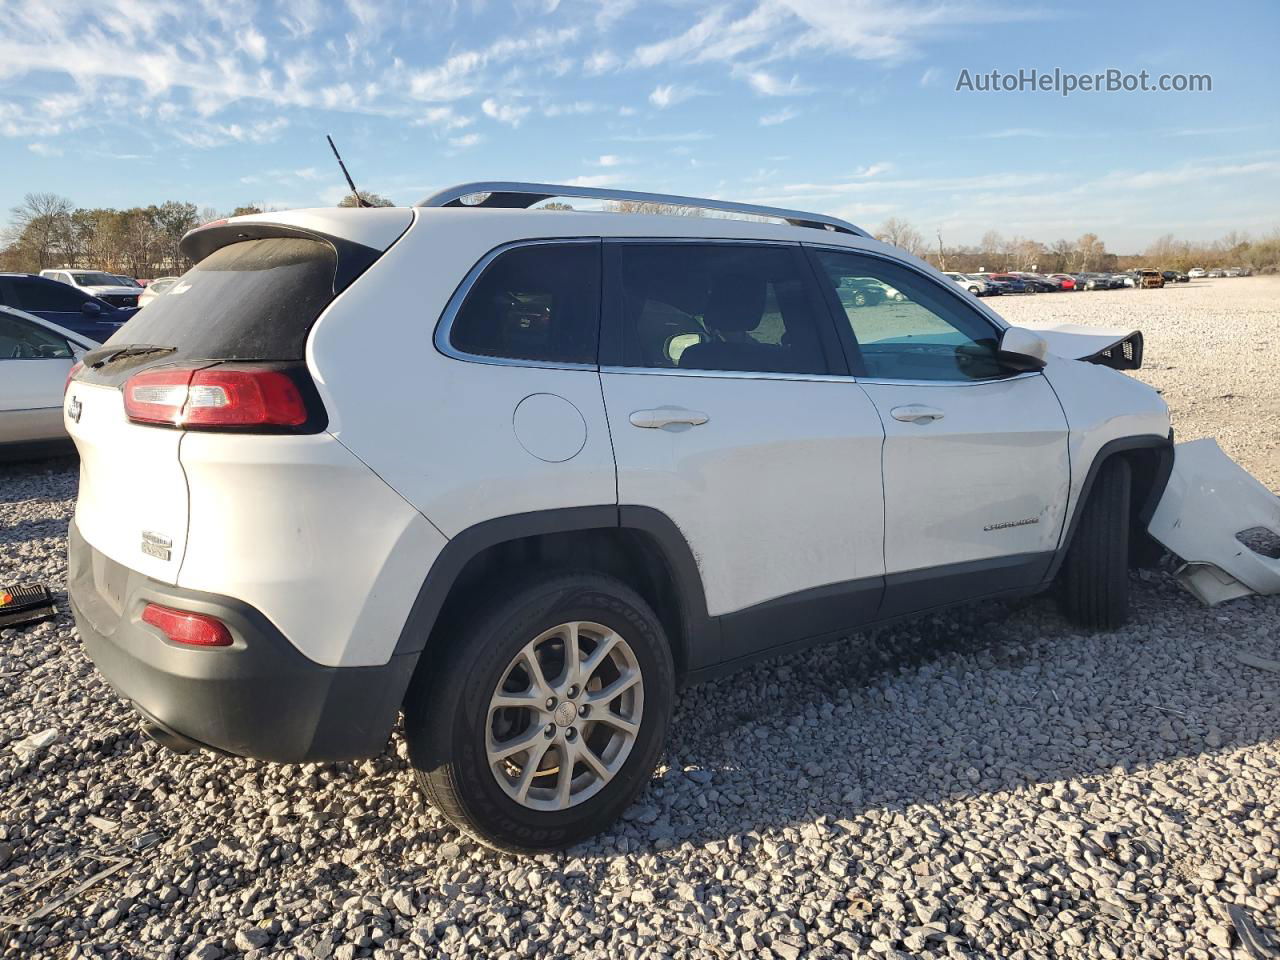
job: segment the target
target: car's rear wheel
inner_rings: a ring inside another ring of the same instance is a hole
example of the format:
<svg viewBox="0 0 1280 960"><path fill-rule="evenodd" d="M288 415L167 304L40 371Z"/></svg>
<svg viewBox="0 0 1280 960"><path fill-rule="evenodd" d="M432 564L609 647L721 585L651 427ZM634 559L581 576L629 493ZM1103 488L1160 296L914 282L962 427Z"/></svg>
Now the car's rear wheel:
<svg viewBox="0 0 1280 960"><path fill-rule="evenodd" d="M593 573L568 573L535 580L450 633L451 653L440 667L426 666L430 677L417 684L406 706L406 734L415 775L427 798L452 823L489 846L518 853L562 849L606 829L644 787L662 750L674 698L674 674L670 652L661 624L643 599L619 581Z"/></svg>
<svg viewBox="0 0 1280 960"><path fill-rule="evenodd" d="M1121 626L1127 620L1129 589L1128 573L1131 472L1129 462L1122 457L1112 457L1102 465L1085 504L1060 573L1060 599L1064 614L1077 625L1092 629L1109 629Z"/></svg>

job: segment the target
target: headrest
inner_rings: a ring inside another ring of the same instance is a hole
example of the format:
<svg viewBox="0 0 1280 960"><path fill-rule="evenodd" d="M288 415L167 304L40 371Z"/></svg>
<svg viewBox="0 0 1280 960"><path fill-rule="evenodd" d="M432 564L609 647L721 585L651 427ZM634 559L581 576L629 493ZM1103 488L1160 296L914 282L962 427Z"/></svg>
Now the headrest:
<svg viewBox="0 0 1280 960"><path fill-rule="evenodd" d="M763 277L740 273L720 274L712 283L704 313L704 322L707 327L722 333L754 331L762 319L766 295L766 281Z"/></svg>

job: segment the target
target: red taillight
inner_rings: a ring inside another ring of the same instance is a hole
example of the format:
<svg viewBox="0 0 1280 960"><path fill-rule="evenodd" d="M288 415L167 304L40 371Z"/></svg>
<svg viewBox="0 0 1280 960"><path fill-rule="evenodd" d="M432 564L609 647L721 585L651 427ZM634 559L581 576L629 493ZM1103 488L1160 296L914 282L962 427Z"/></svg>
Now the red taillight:
<svg viewBox="0 0 1280 960"><path fill-rule="evenodd" d="M295 427L303 425L309 419L306 404L292 377L278 370L225 364L199 369L174 367L147 371L134 375L124 384L125 414L135 422L203 429L257 427Z"/></svg>
<svg viewBox="0 0 1280 960"><path fill-rule="evenodd" d="M142 620L162 631L172 642L186 645L208 647L230 646L233 642L230 632L222 622L211 616L178 610L148 602L142 614Z"/></svg>
<svg viewBox="0 0 1280 960"><path fill-rule="evenodd" d="M83 361L76 361L69 370L64 385L64 397L69 387L70 384L78 372L83 369Z"/></svg>

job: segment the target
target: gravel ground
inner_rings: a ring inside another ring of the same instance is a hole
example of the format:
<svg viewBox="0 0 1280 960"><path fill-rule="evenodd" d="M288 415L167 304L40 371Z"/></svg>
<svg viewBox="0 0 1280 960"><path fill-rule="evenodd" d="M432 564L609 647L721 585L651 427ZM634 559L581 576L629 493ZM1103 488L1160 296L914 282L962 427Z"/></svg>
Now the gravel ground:
<svg viewBox="0 0 1280 960"><path fill-rule="evenodd" d="M566 855L519 860L478 849L417 801L398 735L383 756L363 763L290 767L204 755L176 756L141 738L131 717L84 658L68 616L0 637L0 914L20 913L54 899L46 878L65 862L85 879L120 855L124 866L32 925L0 928L3 957L558 957L959 957L1246 958L1225 911L1239 904L1263 930L1280 928L1280 663L1279 600L1248 599L1206 610L1161 572L1135 576L1132 626L1108 635L1075 632L1045 598L974 608L839 642L691 689L679 697L669 752L652 785L613 832ZM1276 421L1280 360L1274 324L1280 279L1204 282L1168 290L1045 295L993 301L1006 316L1141 326L1147 334L1150 380L1167 392L1181 437L1216 433L1231 453L1276 487ZM70 460L35 465L0 467L0 581L39 579L64 588L64 530L77 487ZM25 755L16 742L44 729L57 732L52 742Z"/></svg>

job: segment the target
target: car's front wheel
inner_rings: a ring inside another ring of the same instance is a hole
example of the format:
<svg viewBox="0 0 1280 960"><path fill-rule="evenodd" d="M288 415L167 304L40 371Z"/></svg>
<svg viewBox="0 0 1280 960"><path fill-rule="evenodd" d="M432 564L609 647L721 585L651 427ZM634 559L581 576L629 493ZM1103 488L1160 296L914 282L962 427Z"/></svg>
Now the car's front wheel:
<svg viewBox="0 0 1280 960"><path fill-rule="evenodd" d="M486 613L460 623L445 639L451 649L443 664L429 665L406 705L406 732L412 765L427 799L451 822L489 846L520 853L562 849L608 828L644 787L657 761L665 738L674 696L674 667L662 626L645 601L619 580L592 573L568 573L535 580L503 599Z"/></svg>
<svg viewBox="0 0 1280 960"><path fill-rule="evenodd" d="M1128 576L1131 473L1129 462L1122 457L1110 457L1101 467L1084 505L1060 573L1060 598L1064 614L1077 625L1092 629L1111 629L1124 625L1128 612L1129 582Z"/></svg>

